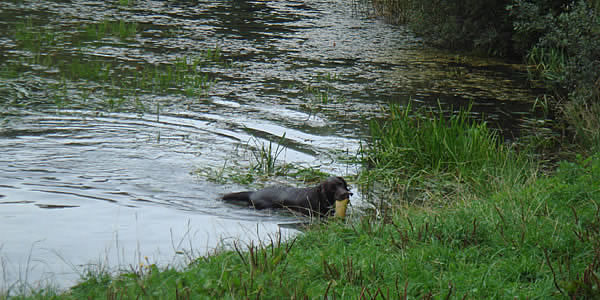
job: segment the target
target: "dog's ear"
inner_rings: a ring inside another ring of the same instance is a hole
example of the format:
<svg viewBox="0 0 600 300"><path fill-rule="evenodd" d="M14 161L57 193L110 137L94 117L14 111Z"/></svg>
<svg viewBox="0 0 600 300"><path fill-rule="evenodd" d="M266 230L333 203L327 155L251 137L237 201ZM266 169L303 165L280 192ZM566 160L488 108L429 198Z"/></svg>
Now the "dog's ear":
<svg viewBox="0 0 600 300"><path fill-rule="evenodd" d="M331 205L335 202L335 183L331 182L331 180L327 180L325 181L320 183L318 187L320 194L321 195L323 200L324 200Z"/></svg>
<svg viewBox="0 0 600 300"><path fill-rule="evenodd" d="M347 183L343 177L339 177L338 175L337 179L341 181L343 185L343 187L347 189L347 185L348 187Z"/></svg>

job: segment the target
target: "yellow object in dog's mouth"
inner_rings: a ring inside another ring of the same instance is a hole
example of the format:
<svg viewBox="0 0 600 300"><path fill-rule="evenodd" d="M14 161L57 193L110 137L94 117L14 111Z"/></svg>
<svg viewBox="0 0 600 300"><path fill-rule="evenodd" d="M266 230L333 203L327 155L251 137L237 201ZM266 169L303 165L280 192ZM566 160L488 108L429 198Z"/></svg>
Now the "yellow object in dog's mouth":
<svg viewBox="0 0 600 300"><path fill-rule="evenodd" d="M347 204L348 206L349 201L348 197L347 199L341 200L336 200L335 203L335 216L344 218L346 214Z"/></svg>

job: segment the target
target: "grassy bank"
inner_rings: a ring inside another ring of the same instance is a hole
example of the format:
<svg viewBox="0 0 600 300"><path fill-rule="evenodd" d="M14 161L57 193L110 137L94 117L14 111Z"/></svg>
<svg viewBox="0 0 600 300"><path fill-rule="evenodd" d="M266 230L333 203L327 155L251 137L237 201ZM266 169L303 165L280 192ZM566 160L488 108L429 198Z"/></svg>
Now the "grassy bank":
<svg viewBox="0 0 600 300"><path fill-rule="evenodd" d="M231 249L197 259L182 271L146 264L136 271L113 276L104 273L90 275L68 291L36 290L31 296L15 298L50 299L232 299L319 298L323 297L380 299L433 298L566 298L595 299L600 290L600 154L560 164L556 171L548 175L537 172L536 165L502 144L496 135L481 123L469 121L465 112L449 118L406 109L392 108L391 118L386 122L372 125L373 139L364 155L370 177L379 172L388 176L376 178L382 187L392 189L411 184L420 188L412 194L429 200L418 205L399 196L376 206L376 213L367 213L358 220L334 221L313 225L303 234L292 240L282 241L276 237L266 244L236 245ZM448 185L452 196L446 194Z"/></svg>

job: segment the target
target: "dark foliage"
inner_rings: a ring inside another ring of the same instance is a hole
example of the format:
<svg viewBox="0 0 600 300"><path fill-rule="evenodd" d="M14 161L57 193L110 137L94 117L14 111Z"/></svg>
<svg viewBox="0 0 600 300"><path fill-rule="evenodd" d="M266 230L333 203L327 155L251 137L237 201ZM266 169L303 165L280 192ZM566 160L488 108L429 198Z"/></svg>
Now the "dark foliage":
<svg viewBox="0 0 600 300"><path fill-rule="evenodd" d="M489 55L521 58L527 63L535 67L531 73L533 79L542 81L548 89L550 98L556 99L552 105L562 117L561 125L578 145L593 152L600 150L600 75L600 0L497 0L491 1L457 0L448 1L434 0L423 1L409 0L373 0L376 9L388 20L396 23L405 24L427 43L438 47Z"/></svg>

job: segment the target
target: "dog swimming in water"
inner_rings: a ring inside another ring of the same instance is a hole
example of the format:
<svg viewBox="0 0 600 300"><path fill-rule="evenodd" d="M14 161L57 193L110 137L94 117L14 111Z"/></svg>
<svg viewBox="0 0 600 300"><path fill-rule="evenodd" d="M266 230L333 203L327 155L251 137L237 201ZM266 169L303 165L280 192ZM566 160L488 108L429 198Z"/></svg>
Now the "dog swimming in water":
<svg viewBox="0 0 600 300"><path fill-rule="evenodd" d="M289 186L279 185L269 187L256 191L246 191L226 194L221 199L226 202L251 206L257 209L276 208L287 208L308 215L316 215L327 216L335 212L334 216L345 217L345 213L349 199L352 194L349 190L347 183L342 177L330 177L314 187L301 188L297 188Z"/></svg>

